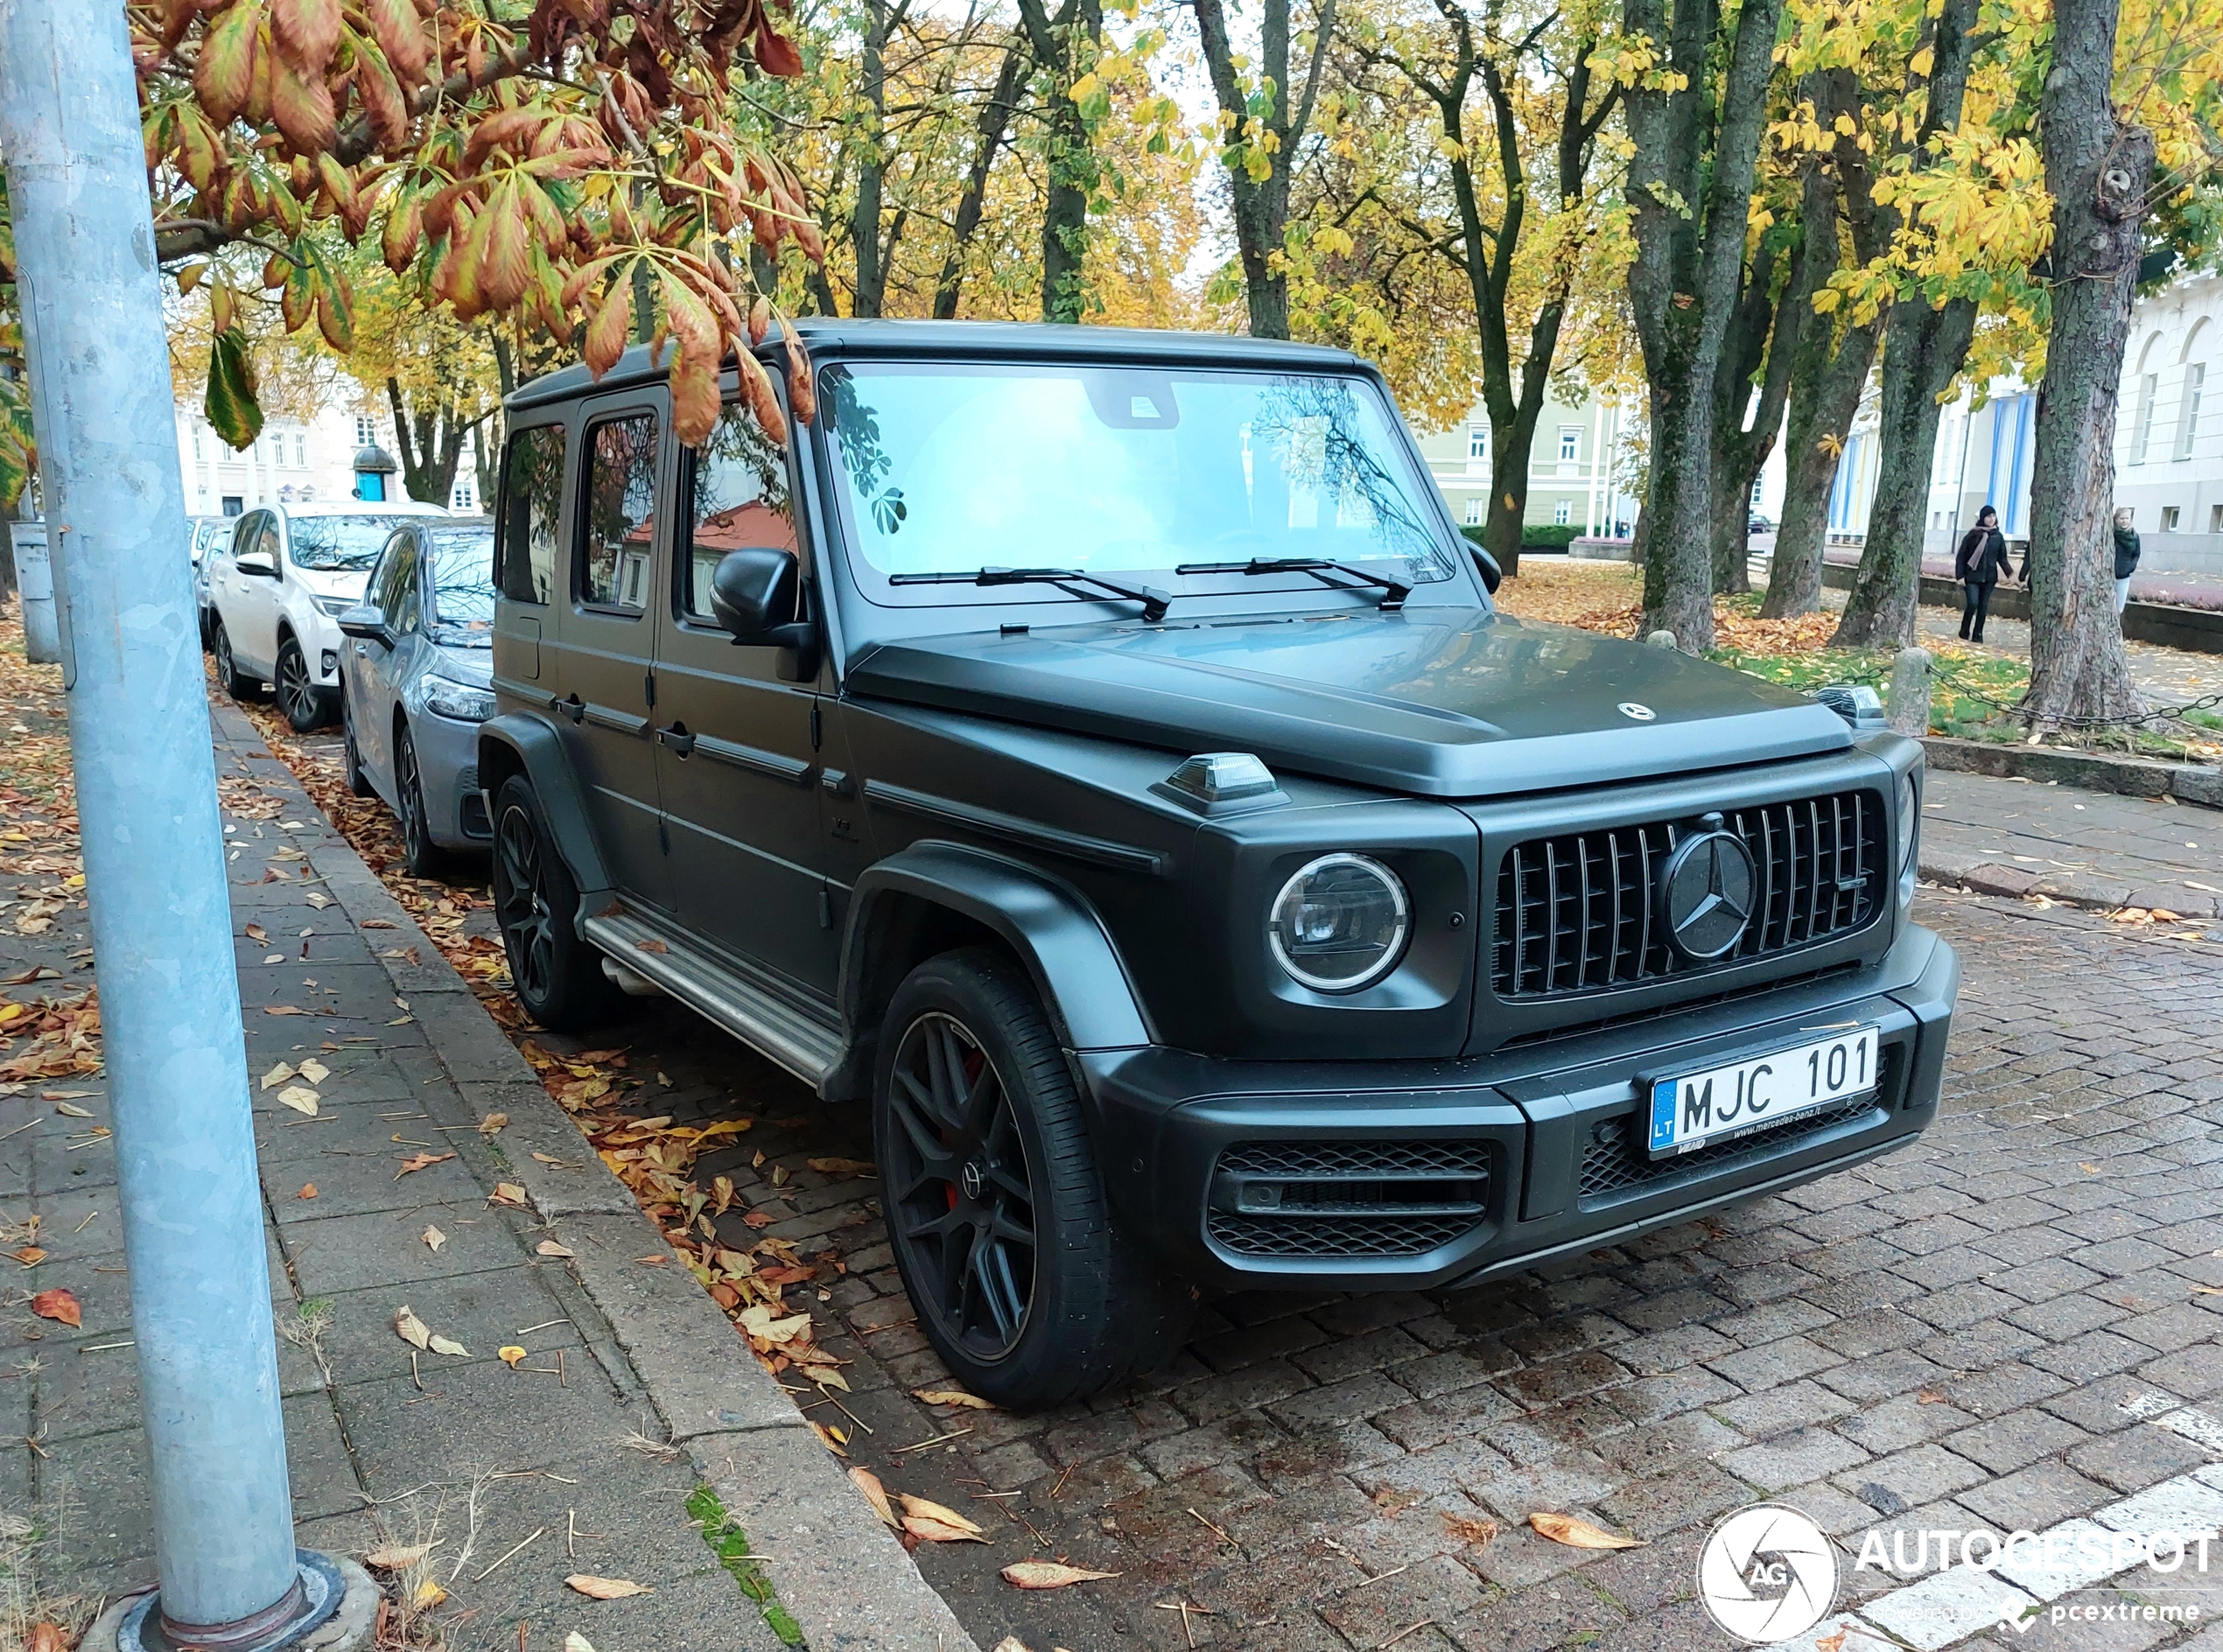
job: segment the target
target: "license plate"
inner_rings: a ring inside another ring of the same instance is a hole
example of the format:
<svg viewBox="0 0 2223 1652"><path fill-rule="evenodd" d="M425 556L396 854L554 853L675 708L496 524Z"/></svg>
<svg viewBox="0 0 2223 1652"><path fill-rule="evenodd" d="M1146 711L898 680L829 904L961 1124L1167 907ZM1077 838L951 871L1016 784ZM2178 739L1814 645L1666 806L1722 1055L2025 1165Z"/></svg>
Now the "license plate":
<svg viewBox="0 0 2223 1652"><path fill-rule="evenodd" d="M1878 1029L1871 1025L1699 1073L1653 1081L1647 1147L1652 1158L1674 1157L1706 1146L1788 1124L1878 1088Z"/></svg>

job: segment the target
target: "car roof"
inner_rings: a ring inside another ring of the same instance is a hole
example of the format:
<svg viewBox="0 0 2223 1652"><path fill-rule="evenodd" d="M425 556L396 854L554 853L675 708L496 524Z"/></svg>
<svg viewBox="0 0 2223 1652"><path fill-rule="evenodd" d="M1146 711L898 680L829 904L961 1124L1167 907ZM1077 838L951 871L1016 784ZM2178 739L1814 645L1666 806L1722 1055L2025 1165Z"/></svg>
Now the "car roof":
<svg viewBox="0 0 2223 1652"><path fill-rule="evenodd" d="M327 516L377 516L417 515L446 517L451 514L442 508L412 500L384 502L360 501L343 503L277 504L257 508L272 510L291 518Z"/></svg>
<svg viewBox="0 0 2223 1652"><path fill-rule="evenodd" d="M1373 371L1371 364L1344 350L1231 334L1033 323L797 317L787 323L815 358L942 358L957 360L1090 362L1126 365ZM652 366L648 346L635 346L597 381L584 364L574 364L522 385L507 399L511 408L532 407L663 377L670 361L668 351Z"/></svg>

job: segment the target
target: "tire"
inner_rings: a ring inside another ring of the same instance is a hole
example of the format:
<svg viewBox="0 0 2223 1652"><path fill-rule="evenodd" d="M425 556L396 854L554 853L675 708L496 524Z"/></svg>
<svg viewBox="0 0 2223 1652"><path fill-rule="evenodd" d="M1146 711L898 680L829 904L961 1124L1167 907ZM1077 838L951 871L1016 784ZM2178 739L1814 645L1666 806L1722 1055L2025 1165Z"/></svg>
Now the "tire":
<svg viewBox="0 0 2223 1652"><path fill-rule="evenodd" d="M406 864L412 874L420 878L438 878L445 867L447 856L431 836L428 812L411 732L405 720L397 720L395 732L394 784Z"/></svg>
<svg viewBox="0 0 2223 1652"><path fill-rule="evenodd" d="M552 1032L571 1032L619 1019L628 1001L601 969L600 954L577 935L573 924L579 890L552 844L536 795L523 775L513 775L503 783L495 800L492 880L495 915L508 960L513 993L534 1020Z"/></svg>
<svg viewBox="0 0 2223 1652"><path fill-rule="evenodd" d="M214 622L213 651L219 682L236 703L260 696L262 683L261 679L239 673L227 629L220 616Z"/></svg>
<svg viewBox="0 0 2223 1652"><path fill-rule="evenodd" d="M1069 1403L1147 1370L1178 1349L1192 1314L1194 1294L1116 1228L1102 1187L1074 1079L1028 976L1006 955L985 948L944 954L917 967L896 991L884 1022L873 1091L874 1137L891 1242L919 1324L950 1371L971 1392L1015 1411Z"/></svg>
<svg viewBox="0 0 2223 1652"><path fill-rule="evenodd" d="M340 718L342 731L342 752L343 778L351 795L360 798L375 796L375 788L362 767L357 738L351 698L347 695L343 687L341 694Z"/></svg>
<svg viewBox="0 0 2223 1652"><path fill-rule="evenodd" d="M296 732L307 733L330 722L331 714L326 692L315 684L297 638L289 634L281 638L275 667L277 699L291 726Z"/></svg>
<svg viewBox="0 0 2223 1652"><path fill-rule="evenodd" d="M198 626L201 648L205 652L212 651L214 645L214 626L211 610L200 606L197 611Z"/></svg>

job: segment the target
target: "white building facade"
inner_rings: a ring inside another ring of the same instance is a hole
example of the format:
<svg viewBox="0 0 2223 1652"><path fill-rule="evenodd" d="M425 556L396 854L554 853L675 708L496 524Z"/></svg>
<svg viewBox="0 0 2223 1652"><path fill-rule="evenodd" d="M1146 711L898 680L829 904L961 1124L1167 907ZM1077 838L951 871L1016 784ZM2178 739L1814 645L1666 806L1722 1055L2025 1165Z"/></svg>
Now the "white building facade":
<svg viewBox="0 0 2223 1652"><path fill-rule="evenodd" d="M2223 276L2206 275L2184 280L2135 306L2121 388L2114 443L2115 504L2130 508L2142 546L2141 572L2223 575L2223 405L2217 401L2216 381L2223 373ZM1998 510L2003 533L2019 550L2028 538L2037 393L2015 379L1993 380L1980 407L1969 390L1942 410L1933 453L1924 548L1925 557L1946 557L1986 503ZM1882 438L1871 403L1865 407L1848 435L1829 501L1828 523L1832 542L1859 544L1866 536Z"/></svg>
<svg viewBox="0 0 2223 1652"><path fill-rule="evenodd" d="M235 451L212 428L200 408L179 402L174 410L188 513L199 516L235 515L262 506L349 502L359 498L355 456L365 446L396 452L391 418L375 410L367 400L352 404L336 401L320 408L309 418L271 416L249 448ZM449 508L469 514L480 510L473 448L466 442L454 482ZM404 497L397 472L384 479L387 499Z"/></svg>

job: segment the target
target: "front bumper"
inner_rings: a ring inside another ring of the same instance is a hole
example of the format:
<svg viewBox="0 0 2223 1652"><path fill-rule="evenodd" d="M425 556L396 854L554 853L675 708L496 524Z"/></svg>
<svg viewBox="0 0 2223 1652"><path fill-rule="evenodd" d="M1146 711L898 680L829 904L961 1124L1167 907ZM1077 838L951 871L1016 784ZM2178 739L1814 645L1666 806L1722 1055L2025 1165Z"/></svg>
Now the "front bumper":
<svg viewBox="0 0 2223 1652"><path fill-rule="evenodd" d="M451 850L485 847L492 838L486 801L480 788L477 760L480 724L445 717L420 707L410 718L431 835L438 845Z"/></svg>
<svg viewBox="0 0 2223 1652"><path fill-rule="evenodd" d="M1475 1280L1602 1246L1852 1166L1911 1142L1935 1116L1960 964L1951 948L1931 932L1911 924L1877 964L1630 1025L1530 1043L1482 1058L1376 1063L1228 1061L1157 1047L1076 1054L1095 1113L1101 1163L1121 1224L1189 1278L1225 1287L1420 1288ZM1708 1068L1805 1040L1854 1020L1880 1027L1880 1085L1874 1096L1754 1137L1662 1162L1645 1159L1637 1124L1643 1078ZM1331 1180L1332 1210L1262 1208L1255 1184L1281 1173Z"/></svg>

